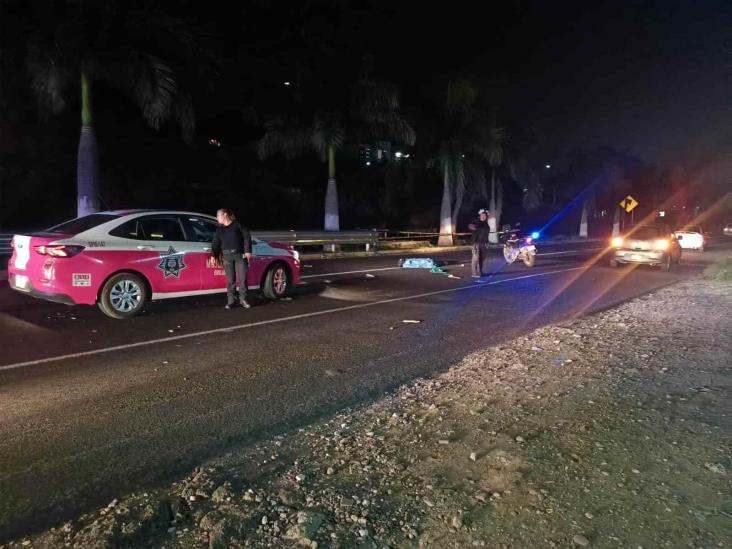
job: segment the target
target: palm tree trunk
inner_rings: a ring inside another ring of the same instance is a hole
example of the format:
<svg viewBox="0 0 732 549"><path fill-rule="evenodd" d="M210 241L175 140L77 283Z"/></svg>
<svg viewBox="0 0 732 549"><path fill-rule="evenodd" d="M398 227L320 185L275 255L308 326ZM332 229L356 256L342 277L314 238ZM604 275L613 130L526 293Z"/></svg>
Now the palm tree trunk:
<svg viewBox="0 0 732 549"><path fill-rule="evenodd" d="M614 237L619 236L620 232L620 224L621 212L619 204L616 204L615 209L613 223L612 236Z"/></svg>
<svg viewBox="0 0 732 549"><path fill-rule="evenodd" d="M453 246L453 236L451 204L451 194L449 174L449 167L446 161L443 167L444 176L443 183L443 194L440 213L440 226L438 242L438 246Z"/></svg>
<svg viewBox="0 0 732 549"><path fill-rule="evenodd" d="M491 171L491 189L490 206L490 210L493 214L495 212L496 204L496 180L495 171L493 168Z"/></svg>
<svg viewBox="0 0 732 549"><path fill-rule="evenodd" d="M86 75L82 70L81 77L82 110L81 115L81 131L77 159L77 215L81 217L99 211L100 207L100 185L98 167L98 147L92 119L91 96L91 85Z"/></svg>
<svg viewBox="0 0 732 549"><path fill-rule="evenodd" d="M457 231L457 220L464 197L465 193L465 175L464 171L465 167L461 162L457 162L453 182L455 189L454 205L453 205L451 221L453 230Z"/></svg>
<svg viewBox="0 0 732 549"><path fill-rule="evenodd" d="M335 172L335 151L333 146L328 146L328 180L325 201L325 231L339 231L339 208Z"/></svg>
<svg viewBox="0 0 732 549"><path fill-rule="evenodd" d="M496 178L496 204L495 211L496 223L500 228L500 223L502 214L503 194L503 190L502 183L499 178Z"/></svg>
<svg viewBox="0 0 732 549"><path fill-rule="evenodd" d="M498 232L497 234L499 220L497 215L496 192L496 178L495 169L492 167L491 174L491 189L490 212L488 220L490 232L489 233L489 243L498 244Z"/></svg>
<svg viewBox="0 0 732 549"><path fill-rule="evenodd" d="M580 238L588 238L588 201L586 198L583 202L581 217L579 233Z"/></svg>

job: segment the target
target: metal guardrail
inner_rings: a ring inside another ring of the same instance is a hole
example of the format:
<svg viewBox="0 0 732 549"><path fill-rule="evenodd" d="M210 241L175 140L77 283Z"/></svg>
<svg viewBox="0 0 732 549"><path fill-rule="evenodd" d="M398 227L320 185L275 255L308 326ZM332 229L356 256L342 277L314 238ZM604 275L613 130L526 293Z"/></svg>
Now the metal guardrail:
<svg viewBox="0 0 732 549"><path fill-rule="evenodd" d="M358 231L291 231L253 231L252 236L264 240L300 246L329 246L333 247L343 245L365 245L367 251L377 246L380 234L376 230ZM12 252L10 243L14 234L0 234L0 256L9 256Z"/></svg>
<svg viewBox="0 0 732 549"><path fill-rule="evenodd" d="M420 240L425 241L436 241L442 235L438 232L420 231L361 230L347 231L304 231L291 230L287 231L253 231L252 236L266 241L277 242L302 247L311 247L322 246L327 251L334 251L338 245L364 245L367 251L378 248L379 243ZM13 235L9 233L0 233L0 257L10 256L12 252L10 245ZM467 237L472 234L468 232L452 233L452 237ZM499 236L504 231L498 231Z"/></svg>
<svg viewBox="0 0 732 549"><path fill-rule="evenodd" d="M252 235L263 240L301 246L324 246L333 250L336 246L347 245L364 245L367 251L378 248L379 242L388 242L410 240L436 241L441 235L439 232L415 231L365 230L343 231L305 231L290 230L286 231L253 231ZM14 233L0 233L0 256L9 256L13 253L10 244ZM458 237L468 236L472 233L455 233L451 236ZM27 233L33 231L23 231Z"/></svg>

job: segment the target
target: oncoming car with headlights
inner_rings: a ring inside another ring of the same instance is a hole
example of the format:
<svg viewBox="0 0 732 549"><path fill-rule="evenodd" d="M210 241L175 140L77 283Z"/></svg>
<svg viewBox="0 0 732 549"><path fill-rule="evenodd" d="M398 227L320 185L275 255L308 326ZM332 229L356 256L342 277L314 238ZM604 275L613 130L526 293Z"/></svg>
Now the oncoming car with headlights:
<svg viewBox="0 0 732 549"><path fill-rule="evenodd" d="M677 239L674 234L661 227L650 225L636 226L626 235L616 237L611 240L611 249L610 267L617 267L621 264L642 264L654 266L659 266L662 270L667 271L671 269L672 265L679 262L681 255L681 248Z"/></svg>
<svg viewBox="0 0 732 549"><path fill-rule="evenodd" d="M147 301L226 292L226 276L223 268L211 254L211 243L218 224L214 217L200 213L164 210L121 210L97 213L68 221L42 232L25 235L15 234L12 240L13 253L8 265L8 280L11 288L35 297L65 304L97 304L106 315L118 319L129 318L139 313ZM253 237L253 255L247 276L247 289L260 289L266 298L275 299L284 296L288 289L300 281L300 265L298 253L289 244L269 243L257 238L255 233Z"/></svg>

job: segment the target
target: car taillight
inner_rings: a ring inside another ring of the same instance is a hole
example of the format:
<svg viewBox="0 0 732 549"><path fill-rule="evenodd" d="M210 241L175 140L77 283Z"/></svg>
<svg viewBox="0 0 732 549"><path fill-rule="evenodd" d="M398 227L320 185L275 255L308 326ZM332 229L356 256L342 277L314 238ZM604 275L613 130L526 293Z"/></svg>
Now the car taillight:
<svg viewBox="0 0 732 549"><path fill-rule="evenodd" d="M53 257L72 257L84 250L84 246L72 245L55 245L47 246L45 245L35 246L35 251L40 255L45 255Z"/></svg>
<svg viewBox="0 0 732 549"><path fill-rule="evenodd" d="M620 247L623 245L623 241L624 241L622 237L614 237L611 241L611 245L614 247Z"/></svg>

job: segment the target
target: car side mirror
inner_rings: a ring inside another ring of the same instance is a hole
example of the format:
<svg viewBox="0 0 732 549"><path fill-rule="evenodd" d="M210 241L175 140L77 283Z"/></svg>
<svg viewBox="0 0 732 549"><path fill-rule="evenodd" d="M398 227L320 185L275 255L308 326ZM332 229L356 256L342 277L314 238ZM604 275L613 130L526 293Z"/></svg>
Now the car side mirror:
<svg viewBox="0 0 732 549"><path fill-rule="evenodd" d="M680 241L684 238L683 237L682 235L677 235L676 239Z"/></svg>

